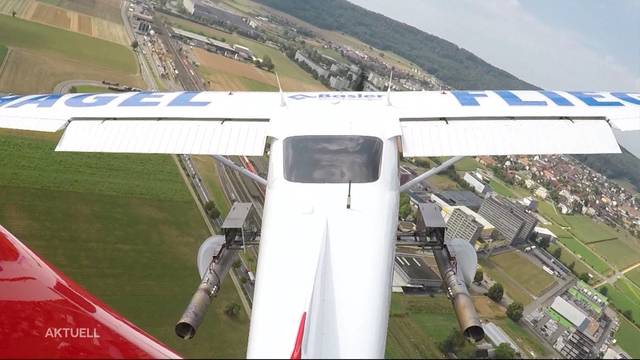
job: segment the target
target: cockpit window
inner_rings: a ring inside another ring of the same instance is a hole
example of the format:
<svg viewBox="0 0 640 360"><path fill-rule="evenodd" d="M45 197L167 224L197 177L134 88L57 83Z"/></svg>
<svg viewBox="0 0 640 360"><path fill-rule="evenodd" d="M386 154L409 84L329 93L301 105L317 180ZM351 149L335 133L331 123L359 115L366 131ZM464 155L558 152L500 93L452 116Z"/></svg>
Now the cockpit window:
<svg viewBox="0 0 640 360"><path fill-rule="evenodd" d="M292 182L307 183L346 183L350 181L354 183L375 182L379 177L380 166L383 144L382 140L376 137L362 136L309 135L288 137L284 141L284 173L285 179Z"/></svg>

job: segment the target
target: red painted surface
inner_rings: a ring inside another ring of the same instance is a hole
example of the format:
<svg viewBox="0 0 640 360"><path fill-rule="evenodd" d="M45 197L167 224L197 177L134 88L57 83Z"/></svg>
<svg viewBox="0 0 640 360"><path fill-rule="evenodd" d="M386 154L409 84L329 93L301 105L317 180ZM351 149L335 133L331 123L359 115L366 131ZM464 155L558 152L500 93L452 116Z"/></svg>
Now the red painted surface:
<svg viewBox="0 0 640 360"><path fill-rule="evenodd" d="M36 255L0 225L0 358L175 358L180 357L137 327L116 313Z"/></svg>
<svg viewBox="0 0 640 360"><path fill-rule="evenodd" d="M306 312L304 312L301 319L293 351L291 357L292 360L297 360L301 359L301 351L302 343L304 336L304 330L306 319Z"/></svg>

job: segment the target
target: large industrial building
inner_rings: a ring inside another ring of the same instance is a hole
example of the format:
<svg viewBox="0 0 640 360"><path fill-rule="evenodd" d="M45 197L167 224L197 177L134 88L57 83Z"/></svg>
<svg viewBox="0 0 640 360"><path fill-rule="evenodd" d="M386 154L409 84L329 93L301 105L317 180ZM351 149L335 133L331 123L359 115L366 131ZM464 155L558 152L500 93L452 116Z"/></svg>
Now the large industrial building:
<svg viewBox="0 0 640 360"><path fill-rule="evenodd" d="M465 206L456 206L454 207L447 207L442 209L443 215L447 222L447 229L445 233L445 240L456 239L462 239L470 242L474 245L476 241L481 238L484 240L491 238L495 230L494 226L481 216Z"/></svg>
<svg viewBox="0 0 640 360"><path fill-rule="evenodd" d="M219 7L213 2L209 0L183 0L182 4L188 13L195 18L207 22L227 25L231 25L239 29L250 32L253 30L250 25L246 23L242 16L233 13L225 10Z"/></svg>
<svg viewBox="0 0 640 360"><path fill-rule="evenodd" d="M488 221L495 226L496 230L500 233L509 244L516 244L524 242L529 238L538 222L538 219L520 204L512 202L502 196L495 194L488 194L480 208L479 214Z"/></svg>
<svg viewBox="0 0 640 360"><path fill-rule="evenodd" d="M483 199L470 191L465 190L463 191L444 191L432 194L430 199L432 200L442 207L449 206L465 206L474 211L478 211L483 201Z"/></svg>

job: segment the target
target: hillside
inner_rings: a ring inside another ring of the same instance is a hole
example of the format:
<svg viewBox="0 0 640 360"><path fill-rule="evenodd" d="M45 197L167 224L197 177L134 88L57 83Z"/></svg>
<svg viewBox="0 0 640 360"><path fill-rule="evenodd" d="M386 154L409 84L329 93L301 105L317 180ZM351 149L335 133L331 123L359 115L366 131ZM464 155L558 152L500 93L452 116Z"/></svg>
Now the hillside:
<svg viewBox="0 0 640 360"><path fill-rule="evenodd" d="M408 25L350 3L345 0L324 0L308 1L284 0L256 0L257 2L289 14L318 27L345 33L379 49L393 52L415 63L456 89L535 89L536 87L519 79L512 75L487 63L470 52L450 42Z"/></svg>
<svg viewBox="0 0 640 360"><path fill-rule="evenodd" d="M575 155L573 156L591 168L601 173L610 179L623 180L631 183L634 187L640 191L640 160L624 149L622 154L610 154L588 155Z"/></svg>

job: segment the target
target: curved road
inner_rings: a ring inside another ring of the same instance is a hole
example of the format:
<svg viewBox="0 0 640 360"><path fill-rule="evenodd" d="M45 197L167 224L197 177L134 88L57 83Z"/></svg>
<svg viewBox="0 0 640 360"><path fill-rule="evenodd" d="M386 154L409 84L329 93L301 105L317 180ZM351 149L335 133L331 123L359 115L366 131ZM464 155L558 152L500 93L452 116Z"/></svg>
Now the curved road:
<svg viewBox="0 0 640 360"><path fill-rule="evenodd" d="M77 86L89 86L106 87L102 82L93 80L68 80L60 83L55 86L53 92L56 94L65 94L70 91L72 87Z"/></svg>

